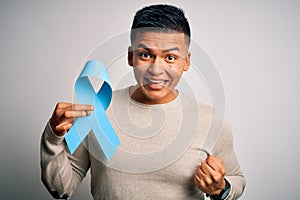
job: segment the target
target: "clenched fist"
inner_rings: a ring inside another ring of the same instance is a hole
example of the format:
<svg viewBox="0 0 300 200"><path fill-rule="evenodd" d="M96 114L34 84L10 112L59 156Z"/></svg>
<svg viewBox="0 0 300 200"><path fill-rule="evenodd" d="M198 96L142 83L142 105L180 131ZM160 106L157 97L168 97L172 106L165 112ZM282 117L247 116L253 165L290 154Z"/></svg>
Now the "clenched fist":
<svg viewBox="0 0 300 200"><path fill-rule="evenodd" d="M196 168L196 172L194 176L194 181L198 188L203 192L207 194L214 195L219 195L226 184L224 177L226 173L225 166L224 168L223 162L220 158L214 157L210 155L209 155L205 161L201 162L200 166Z"/></svg>

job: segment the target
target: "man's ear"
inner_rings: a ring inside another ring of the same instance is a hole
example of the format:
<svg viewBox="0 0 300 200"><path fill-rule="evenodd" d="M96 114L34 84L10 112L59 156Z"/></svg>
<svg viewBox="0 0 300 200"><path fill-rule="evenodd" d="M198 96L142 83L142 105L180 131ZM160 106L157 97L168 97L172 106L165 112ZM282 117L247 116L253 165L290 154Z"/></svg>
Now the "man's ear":
<svg viewBox="0 0 300 200"><path fill-rule="evenodd" d="M127 59L129 66L133 66L133 51L131 46L129 47L128 48L128 52Z"/></svg>
<svg viewBox="0 0 300 200"><path fill-rule="evenodd" d="M188 52L186 57L185 64L183 70L184 71L188 71L188 70L190 66L190 60L191 54L192 53Z"/></svg>

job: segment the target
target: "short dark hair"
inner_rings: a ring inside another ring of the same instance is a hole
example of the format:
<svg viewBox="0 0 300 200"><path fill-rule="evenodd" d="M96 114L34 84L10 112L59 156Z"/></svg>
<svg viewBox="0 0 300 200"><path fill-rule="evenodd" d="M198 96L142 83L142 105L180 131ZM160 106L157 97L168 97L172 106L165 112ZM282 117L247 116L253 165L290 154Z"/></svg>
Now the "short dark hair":
<svg viewBox="0 0 300 200"><path fill-rule="evenodd" d="M184 33L187 39L187 43L189 46L191 34L189 23L187 19L184 14L183 10L177 7L171 5L161 4L157 5L153 5L147 6L137 11L134 17L131 29L131 41L133 41L135 34L134 30L138 31L142 29L152 31L174 31Z"/></svg>

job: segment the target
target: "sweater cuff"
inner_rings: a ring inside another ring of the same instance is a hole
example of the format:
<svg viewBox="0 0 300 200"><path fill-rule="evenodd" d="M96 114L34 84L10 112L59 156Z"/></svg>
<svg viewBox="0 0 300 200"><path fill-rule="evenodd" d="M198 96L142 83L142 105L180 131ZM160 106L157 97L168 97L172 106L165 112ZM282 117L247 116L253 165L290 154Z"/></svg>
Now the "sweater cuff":
<svg viewBox="0 0 300 200"><path fill-rule="evenodd" d="M46 139L47 138L48 140L50 142L57 145L61 144L64 140L64 136L57 136L52 129L50 123L50 122L49 120L45 128Z"/></svg>
<svg viewBox="0 0 300 200"><path fill-rule="evenodd" d="M230 178L226 177L226 179L230 185L231 185L229 194L227 196L224 200L231 200L233 198L234 194L233 188L232 185Z"/></svg>

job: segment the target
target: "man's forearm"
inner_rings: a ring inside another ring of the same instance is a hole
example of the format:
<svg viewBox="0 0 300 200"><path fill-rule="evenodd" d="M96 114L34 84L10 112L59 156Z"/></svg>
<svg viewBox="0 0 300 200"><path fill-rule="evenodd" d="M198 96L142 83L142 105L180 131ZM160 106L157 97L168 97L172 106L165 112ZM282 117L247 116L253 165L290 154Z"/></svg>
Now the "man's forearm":
<svg viewBox="0 0 300 200"><path fill-rule="evenodd" d="M69 154L63 137L59 137L54 134L50 127L49 122L46 126L41 139L40 153L41 159L41 176L42 180L46 187L54 198L65 198L70 196L74 190L79 184L84 177L89 167L89 163L84 152L86 148L82 147L76 152L72 155ZM82 157L79 160L77 156Z"/></svg>

